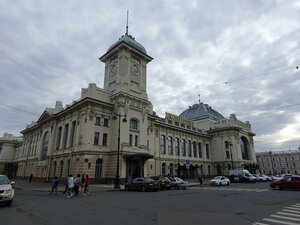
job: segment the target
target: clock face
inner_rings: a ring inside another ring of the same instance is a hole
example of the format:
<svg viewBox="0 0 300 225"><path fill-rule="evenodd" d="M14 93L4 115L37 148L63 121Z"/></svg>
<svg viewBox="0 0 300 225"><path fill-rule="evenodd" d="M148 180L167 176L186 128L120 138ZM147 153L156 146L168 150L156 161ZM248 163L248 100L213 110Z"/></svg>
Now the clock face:
<svg viewBox="0 0 300 225"><path fill-rule="evenodd" d="M115 75L117 71L117 67L114 63L110 68L110 75Z"/></svg>
<svg viewBox="0 0 300 225"><path fill-rule="evenodd" d="M137 64L133 64L131 67L131 72L135 74L138 74L139 72L139 66Z"/></svg>

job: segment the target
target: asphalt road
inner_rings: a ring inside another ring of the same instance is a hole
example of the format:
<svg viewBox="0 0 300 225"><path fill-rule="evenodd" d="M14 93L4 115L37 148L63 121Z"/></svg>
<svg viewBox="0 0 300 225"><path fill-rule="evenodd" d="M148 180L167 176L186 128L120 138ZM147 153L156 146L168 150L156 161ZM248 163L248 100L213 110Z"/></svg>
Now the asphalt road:
<svg viewBox="0 0 300 225"><path fill-rule="evenodd" d="M299 204L299 213L297 218L289 222L292 224L300 224L300 191L282 191L270 190L267 183L256 183L254 184L234 184L224 187L211 187L207 186L199 187L192 187L186 190L176 190L156 192L127 192L123 191L103 192L93 193L89 196L79 196L75 198L68 199L62 194L50 196L45 192L16 190L16 194L15 199L11 207L0 206L0 224L27 225L53 225L60 225L64 224L69 225L91 225L95 224L114 225L165 225L169 224L176 225L195 225L199 224L204 225L211 224L215 225L219 224L238 225L257 224L261 223L268 224L278 224L266 220L267 218L280 220L281 218L270 217L277 212L281 212L285 207L290 207L295 204Z"/></svg>

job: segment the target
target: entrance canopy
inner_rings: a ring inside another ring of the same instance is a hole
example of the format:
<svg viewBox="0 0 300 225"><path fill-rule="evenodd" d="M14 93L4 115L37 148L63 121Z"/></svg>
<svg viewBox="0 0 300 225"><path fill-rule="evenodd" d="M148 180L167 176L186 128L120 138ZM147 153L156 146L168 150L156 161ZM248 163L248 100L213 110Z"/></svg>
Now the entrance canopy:
<svg viewBox="0 0 300 225"><path fill-rule="evenodd" d="M126 153L128 154L124 154L123 157L123 158L130 159L143 159L141 160L145 161L151 158L154 158L154 156L147 153Z"/></svg>

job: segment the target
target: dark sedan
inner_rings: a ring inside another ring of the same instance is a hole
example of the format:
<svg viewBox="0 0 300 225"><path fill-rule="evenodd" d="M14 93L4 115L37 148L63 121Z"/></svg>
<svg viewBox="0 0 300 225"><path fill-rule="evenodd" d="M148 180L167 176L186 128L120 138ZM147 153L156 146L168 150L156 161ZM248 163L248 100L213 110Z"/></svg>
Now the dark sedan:
<svg viewBox="0 0 300 225"><path fill-rule="evenodd" d="M154 180L150 178L144 177L140 177L133 179L130 183L126 183L125 186L125 190L128 191L132 190L136 190L144 192L150 190L154 191L158 191L160 189L160 185L159 182Z"/></svg>
<svg viewBox="0 0 300 225"><path fill-rule="evenodd" d="M300 190L300 176L291 176L278 180L273 180L270 184L270 188L275 188L277 190L285 189L294 190Z"/></svg>

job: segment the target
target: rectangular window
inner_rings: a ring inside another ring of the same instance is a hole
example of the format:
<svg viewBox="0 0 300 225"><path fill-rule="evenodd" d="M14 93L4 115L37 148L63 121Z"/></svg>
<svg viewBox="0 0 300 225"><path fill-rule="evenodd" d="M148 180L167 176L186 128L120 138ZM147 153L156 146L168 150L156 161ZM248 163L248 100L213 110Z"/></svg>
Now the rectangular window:
<svg viewBox="0 0 300 225"><path fill-rule="evenodd" d="M71 132L70 143L70 147L74 146L73 145L74 139L75 129L76 121L73 121L72 123Z"/></svg>
<svg viewBox="0 0 300 225"><path fill-rule="evenodd" d="M202 158L202 146L200 142L198 142L198 148L199 158Z"/></svg>
<svg viewBox="0 0 300 225"><path fill-rule="evenodd" d="M135 146L138 146L138 135L135 135Z"/></svg>
<svg viewBox="0 0 300 225"><path fill-rule="evenodd" d="M108 134L107 133L103 133L103 141L102 145L105 146L107 146L107 140Z"/></svg>
<svg viewBox="0 0 300 225"><path fill-rule="evenodd" d="M169 155L173 155L173 139L174 138L170 137L168 139L168 153Z"/></svg>
<svg viewBox="0 0 300 225"><path fill-rule="evenodd" d="M131 133L129 136L129 145L132 146L133 146L133 135Z"/></svg>
<svg viewBox="0 0 300 225"><path fill-rule="evenodd" d="M206 158L209 159L210 158L209 149L209 144L206 144Z"/></svg>
<svg viewBox="0 0 300 225"><path fill-rule="evenodd" d="M96 123L96 125L100 125L101 121L101 117L97 116L96 119L95 125Z"/></svg>
<svg viewBox="0 0 300 225"><path fill-rule="evenodd" d="M176 138L175 141L175 151L177 156L181 155L180 154L179 148L180 144L179 138Z"/></svg>
<svg viewBox="0 0 300 225"><path fill-rule="evenodd" d="M99 145L99 139L100 133L99 132L95 132L94 141L94 145Z"/></svg>
<svg viewBox="0 0 300 225"><path fill-rule="evenodd" d="M195 141L193 143L193 153L194 157L197 157L197 145Z"/></svg>
<svg viewBox="0 0 300 225"><path fill-rule="evenodd" d="M226 157L227 159L231 157L230 156L229 151L226 151Z"/></svg>
<svg viewBox="0 0 300 225"><path fill-rule="evenodd" d="M66 124L64 130L63 144L63 148L66 148L67 147L68 135L69 128L69 124Z"/></svg>
<svg viewBox="0 0 300 225"><path fill-rule="evenodd" d="M62 127L59 127L58 130L57 138L56 149L57 151L59 149L61 140L62 131Z"/></svg>
<svg viewBox="0 0 300 225"><path fill-rule="evenodd" d="M191 157L192 155L192 147L191 142L192 141L188 140L188 156Z"/></svg>
<svg viewBox="0 0 300 225"><path fill-rule="evenodd" d="M108 127L108 118L104 118L104 122L103 126Z"/></svg>
<svg viewBox="0 0 300 225"><path fill-rule="evenodd" d="M166 154L166 139L165 135L161 135L161 142L160 146L161 148L161 154Z"/></svg>
<svg viewBox="0 0 300 225"><path fill-rule="evenodd" d="M186 156L186 140L184 139L182 139L182 156Z"/></svg>

